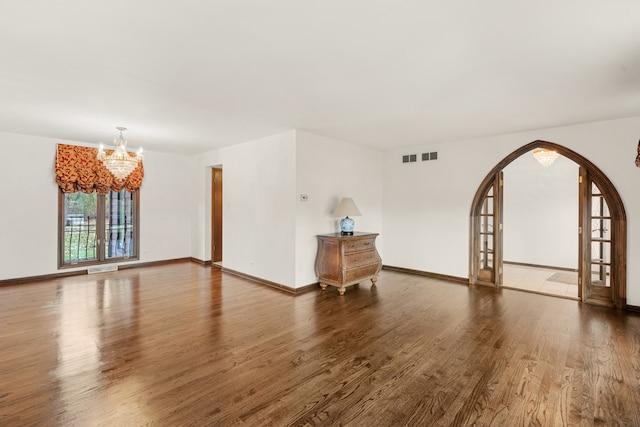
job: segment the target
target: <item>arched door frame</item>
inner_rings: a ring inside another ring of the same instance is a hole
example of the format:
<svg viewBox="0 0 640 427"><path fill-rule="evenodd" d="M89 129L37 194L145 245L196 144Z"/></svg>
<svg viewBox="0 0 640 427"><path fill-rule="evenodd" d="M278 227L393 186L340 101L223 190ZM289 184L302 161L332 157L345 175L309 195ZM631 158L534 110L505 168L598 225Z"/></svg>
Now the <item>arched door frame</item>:
<svg viewBox="0 0 640 427"><path fill-rule="evenodd" d="M626 214L621 197L608 177L596 166L590 161L581 155L565 147L548 141L536 140L514 151L498 163L487 175L478 188L472 203L470 217L470 242L469 285L475 285L479 283L486 284L479 280L479 253L480 215L485 195L494 184L497 175L514 160L536 148L553 150L576 163L586 171L608 201L611 217L612 236L615 236L615 242L611 248L611 269L613 292L613 305L619 309L624 309L626 305ZM492 285L499 289L501 282L501 274L495 274ZM585 224L587 220L585 213L586 209L581 209L580 224ZM579 244L582 250L587 240L581 235ZM502 239L499 239L498 246L495 250L502 252ZM584 259L579 259L579 270L583 271ZM598 302L588 300L583 291L582 296L583 302ZM502 269L502 265L495 265L494 269Z"/></svg>

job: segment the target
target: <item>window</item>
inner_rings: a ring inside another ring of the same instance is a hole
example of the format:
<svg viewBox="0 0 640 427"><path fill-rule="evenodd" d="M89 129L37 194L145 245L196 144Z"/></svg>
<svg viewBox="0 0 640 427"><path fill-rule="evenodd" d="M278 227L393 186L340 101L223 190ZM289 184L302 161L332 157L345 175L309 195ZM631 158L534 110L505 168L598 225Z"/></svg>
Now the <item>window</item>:
<svg viewBox="0 0 640 427"><path fill-rule="evenodd" d="M126 259L138 259L139 253L139 191L131 193L124 189L118 192L111 189L106 195L100 195L95 192L88 194L81 192L67 193L59 192L59 267L66 267L114 262Z"/></svg>

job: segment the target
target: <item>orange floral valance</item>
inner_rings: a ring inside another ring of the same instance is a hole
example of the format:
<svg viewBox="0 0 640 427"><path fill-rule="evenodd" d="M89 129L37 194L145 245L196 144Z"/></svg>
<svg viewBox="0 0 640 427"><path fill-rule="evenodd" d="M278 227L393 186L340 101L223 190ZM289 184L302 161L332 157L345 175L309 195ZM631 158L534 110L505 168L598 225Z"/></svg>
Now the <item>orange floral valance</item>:
<svg viewBox="0 0 640 427"><path fill-rule="evenodd" d="M97 157L98 150L95 148L58 144L55 169L56 182L64 193L78 192L91 193L95 191L99 194L106 194L111 190L120 192L123 188L130 192L134 192L141 187L144 171L142 161L138 166L125 180L118 180L104 165ZM108 155L112 151L106 150Z"/></svg>

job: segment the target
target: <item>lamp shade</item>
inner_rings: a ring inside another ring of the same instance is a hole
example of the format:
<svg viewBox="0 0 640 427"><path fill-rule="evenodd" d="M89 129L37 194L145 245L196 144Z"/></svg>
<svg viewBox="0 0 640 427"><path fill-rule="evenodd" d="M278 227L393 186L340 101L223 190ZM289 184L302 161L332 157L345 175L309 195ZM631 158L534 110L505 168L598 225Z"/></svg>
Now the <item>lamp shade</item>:
<svg viewBox="0 0 640 427"><path fill-rule="evenodd" d="M342 217L351 216L362 216L362 215L352 198L342 198L337 207L334 213L334 216Z"/></svg>

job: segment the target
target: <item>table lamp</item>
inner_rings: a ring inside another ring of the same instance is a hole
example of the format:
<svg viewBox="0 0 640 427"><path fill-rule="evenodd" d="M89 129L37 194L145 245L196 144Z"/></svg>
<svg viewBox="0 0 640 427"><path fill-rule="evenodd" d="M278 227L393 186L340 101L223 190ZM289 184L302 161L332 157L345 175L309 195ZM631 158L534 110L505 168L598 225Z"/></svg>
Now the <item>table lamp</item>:
<svg viewBox="0 0 640 427"><path fill-rule="evenodd" d="M355 221L348 216L360 216L362 215L352 198L342 198L337 207L333 215L340 217L345 216L340 222L341 235L353 235Z"/></svg>

